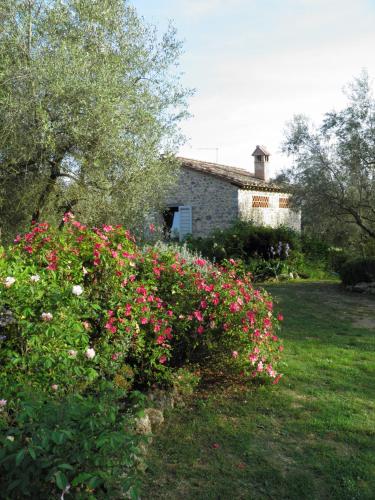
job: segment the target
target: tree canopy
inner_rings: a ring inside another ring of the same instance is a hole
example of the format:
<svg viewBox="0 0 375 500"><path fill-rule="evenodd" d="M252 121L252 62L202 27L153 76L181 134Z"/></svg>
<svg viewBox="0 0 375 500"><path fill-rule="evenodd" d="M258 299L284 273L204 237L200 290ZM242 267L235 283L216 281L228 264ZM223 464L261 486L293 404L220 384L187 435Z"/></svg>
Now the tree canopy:
<svg viewBox="0 0 375 500"><path fill-rule="evenodd" d="M126 0L3 0L0 5L0 164L0 224L4 232L10 233L34 219L45 218L60 220L64 211L74 209L85 222L134 222L159 202L174 173L173 163L168 153L173 152L181 139L178 127L179 121L186 116L186 99L190 91L182 88L177 68L181 45L172 26L160 38L154 27L147 25Z"/></svg>
<svg viewBox="0 0 375 500"><path fill-rule="evenodd" d="M293 158L292 167L285 171L283 175L291 184L293 191L295 204L303 209L305 223L311 228L331 236L351 237L355 240L362 239L375 239L375 101L372 94L368 75L365 71L347 87L348 104L343 110L327 112L320 127L314 128L306 117L300 115L294 117L293 121L289 123L283 148Z"/></svg>

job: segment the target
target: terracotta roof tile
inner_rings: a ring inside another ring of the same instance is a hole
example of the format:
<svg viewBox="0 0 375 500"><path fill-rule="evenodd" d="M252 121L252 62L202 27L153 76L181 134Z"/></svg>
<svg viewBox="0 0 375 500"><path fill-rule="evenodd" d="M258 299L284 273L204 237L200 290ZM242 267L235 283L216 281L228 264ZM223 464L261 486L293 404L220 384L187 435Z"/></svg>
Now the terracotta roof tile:
<svg viewBox="0 0 375 500"><path fill-rule="evenodd" d="M265 181L256 177L249 172L241 168L214 163L191 159L181 157L177 157L183 167L208 174L209 174L227 181L243 189L249 189L265 191L287 192L288 191L285 186Z"/></svg>

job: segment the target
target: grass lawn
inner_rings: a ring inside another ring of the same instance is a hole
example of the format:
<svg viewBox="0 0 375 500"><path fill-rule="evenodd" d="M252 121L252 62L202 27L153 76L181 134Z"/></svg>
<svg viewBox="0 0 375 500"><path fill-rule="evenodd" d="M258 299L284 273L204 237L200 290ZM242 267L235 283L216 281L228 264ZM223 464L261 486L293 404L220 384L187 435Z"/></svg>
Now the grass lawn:
<svg viewBox="0 0 375 500"><path fill-rule="evenodd" d="M185 408L174 409L169 412L165 425L149 450L148 469L143 481L142 498L147 499L341 499L375 499L375 298L346 293L337 284L321 283L292 283L266 287L278 301L285 318L282 336L285 341L285 359L284 376L279 385L272 387L246 386L230 374L207 371L202 386Z"/></svg>

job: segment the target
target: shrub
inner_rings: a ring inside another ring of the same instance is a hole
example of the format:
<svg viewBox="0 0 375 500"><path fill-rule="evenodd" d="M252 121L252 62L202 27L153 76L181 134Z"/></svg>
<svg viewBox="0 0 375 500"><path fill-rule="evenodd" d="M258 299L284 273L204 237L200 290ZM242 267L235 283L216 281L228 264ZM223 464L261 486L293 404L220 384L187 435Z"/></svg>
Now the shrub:
<svg viewBox="0 0 375 500"><path fill-rule="evenodd" d="M340 277L342 281L345 285L354 285L361 282L375 282L375 258L357 258L359 259L350 260L343 264L339 271Z"/></svg>
<svg viewBox="0 0 375 500"><path fill-rule="evenodd" d="M132 384L143 386L155 383L169 384L174 369L184 366L185 362L219 346L229 354L236 351L244 369L255 377L262 376L278 381L276 369L281 348L278 336L279 322L272 312L273 305L270 295L253 288L249 275L243 274L234 261L216 267L199 258L189 263L176 250L140 249L130 234L120 226L89 229L66 214L63 231L54 230L45 223L37 224L25 236L17 236L14 246L3 252L0 264L2 330L0 360L5 369L0 374L3 398L25 387L60 393L83 392L101 380L110 380L116 386L129 391Z"/></svg>
<svg viewBox="0 0 375 500"><path fill-rule="evenodd" d="M7 415L4 407L0 419L0 479L1 497L14 499L29 498L47 499L64 497L64 493L77 499L100 498L125 498L126 493L136 498L137 480L134 472L139 452L138 445L141 439L131 432L131 414L119 411L116 395L108 387L105 392L95 396L69 395L61 398L56 395L54 398L37 395L22 395L22 402L13 417Z"/></svg>
<svg viewBox="0 0 375 500"><path fill-rule="evenodd" d="M205 238L188 238L187 243L189 247L200 252L209 259L220 262L228 258L241 259L246 262L252 258L261 258L267 260L278 258L283 259L288 258L290 250L294 250L299 251L301 246L299 234L284 225L277 228L273 228L265 226L256 226L250 222L238 221L227 229L214 231L211 237Z"/></svg>

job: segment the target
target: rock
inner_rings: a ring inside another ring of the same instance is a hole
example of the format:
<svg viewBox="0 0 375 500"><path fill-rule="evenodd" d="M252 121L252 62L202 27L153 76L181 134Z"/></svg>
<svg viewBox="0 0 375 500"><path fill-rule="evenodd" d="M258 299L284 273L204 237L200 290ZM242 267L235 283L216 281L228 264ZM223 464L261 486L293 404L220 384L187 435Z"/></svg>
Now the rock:
<svg viewBox="0 0 375 500"><path fill-rule="evenodd" d="M146 413L144 416L136 418L135 421L135 432L138 434L144 435L148 435L152 433L152 429L151 422L149 417Z"/></svg>
<svg viewBox="0 0 375 500"><path fill-rule="evenodd" d="M149 400L153 402L155 406L163 411L166 409L174 408L174 396L169 392L159 389L154 389L148 393L147 396Z"/></svg>
<svg viewBox="0 0 375 500"><path fill-rule="evenodd" d="M164 421L164 417L163 413L160 409L152 408L147 408L145 411L145 415L148 416L149 420L151 424L152 431L154 432L160 428Z"/></svg>

